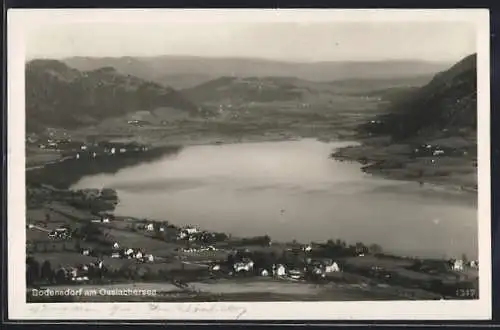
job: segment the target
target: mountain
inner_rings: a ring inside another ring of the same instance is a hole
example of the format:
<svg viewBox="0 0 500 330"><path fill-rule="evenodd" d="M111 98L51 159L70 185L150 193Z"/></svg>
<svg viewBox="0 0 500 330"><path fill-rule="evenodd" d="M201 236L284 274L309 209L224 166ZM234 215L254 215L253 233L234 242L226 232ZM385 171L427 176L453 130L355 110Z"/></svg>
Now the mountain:
<svg viewBox="0 0 500 330"><path fill-rule="evenodd" d="M113 67L105 67L90 71L81 71L71 68L64 63L56 60L34 60L27 63L25 68L26 80L26 108L27 128L28 132L46 127L60 127L71 128L84 125L93 124L107 118L123 116L129 112L155 110L162 107L169 111L182 111L189 115L195 116L200 114L198 106L184 98L181 94L173 89L129 75L120 74Z"/></svg>
<svg viewBox="0 0 500 330"><path fill-rule="evenodd" d="M441 63L418 61L400 61L396 60L384 61L370 61L362 62L350 61L328 62L299 63L247 58L209 58L190 56L158 56L156 57L105 57L101 58L83 57L73 57L62 60L68 65L80 70L94 70L101 67L114 67L119 72L136 76L148 80L163 83L167 82L173 86L181 87L188 87L224 76L239 77L248 77L289 76L312 81L328 81L361 78L369 79L399 78L404 77L434 74L447 68L450 63ZM178 86L173 81L176 77L182 81L184 76L189 77L190 81L188 85Z"/></svg>
<svg viewBox="0 0 500 330"><path fill-rule="evenodd" d="M363 130L373 133L390 134L394 139L401 140L421 136L429 137L435 135L446 135L450 136L457 134L474 136L477 131L477 87L476 54L472 54L461 60L450 68L435 75L433 79L423 87L413 90L402 97L389 108L387 114L380 116L377 120L362 126Z"/></svg>
<svg viewBox="0 0 500 330"><path fill-rule="evenodd" d="M302 96L303 89L298 80L291 78L278 78L268 77L262 78L254 77L240 78L227 76L215 79L189 89L180 90L184 95L193 101L202 103L207 102L227 102L231 103L264 102L299 100Z"/></svg>
<svg viewBox="0 0 500 330"><path fill-rule="evenodd" d="M251 102L262 102L298 101L314 103L326 99L330 100L339 95L390 97L389 89L405 89L419 87L428 82L433 76L421 76L391 79L351 79L327 82L320 82L310 81L293 77L222 77L214 79L191 88L183 89L179 91L189 99L201 104L209 102L239 104Z"/></svg>

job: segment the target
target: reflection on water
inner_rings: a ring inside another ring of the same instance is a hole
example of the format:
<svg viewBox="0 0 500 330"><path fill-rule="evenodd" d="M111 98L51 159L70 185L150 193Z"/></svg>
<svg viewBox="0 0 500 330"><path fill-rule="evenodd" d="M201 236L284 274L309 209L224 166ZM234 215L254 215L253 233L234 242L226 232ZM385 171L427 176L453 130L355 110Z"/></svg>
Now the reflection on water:
<svg viewBox="0 0 500 330"><path fill-rule="evenodd" d="M197 224L205 229L230 232L234 235L256 235L269 234L273 239L290 241L294 239L301 241L322 240L339 238L352 242L378 243L386 249L400 254L442 257L446 256L459 256L464 252L470 257L477 257L477 209L474 200L465 203L463 199L411 183L376 178L363 173L356 163L332 161L328 156L334 148L345 146L350 143L325 143L313 140L253 143L214 146L196 146L185 148L175 156L168 156L160 160L123 169L114 174L100 174L86 177L76 184L75 188L108 186L118 190L121 202L116 211L118 214L167 220L179 224Z"/></svg>

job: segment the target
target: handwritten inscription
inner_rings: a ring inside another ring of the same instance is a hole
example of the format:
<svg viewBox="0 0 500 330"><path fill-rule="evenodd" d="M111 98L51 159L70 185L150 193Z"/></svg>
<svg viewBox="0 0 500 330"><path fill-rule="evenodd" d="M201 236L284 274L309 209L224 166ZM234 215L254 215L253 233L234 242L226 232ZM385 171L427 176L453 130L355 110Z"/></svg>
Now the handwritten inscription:
<svg viewBox="0 0 500 330"><path fill-rule="evenodd" d="M196 318L197 314L201 319L206 315L212 315L216 318L228 316L235 319L239 319L248 312L245 307L219 303L209 304L167 304L149 303L131 306L115 304L110 304L108 308L98 307L92 304L73 304L69 305L51 304L30 304L28 309L32 316L67 313L71 315L75 313L86 313L93 317L110 317L135 313L141 311L143 313L138 313L142 318L155 314L169 320L174 314L176 318Z"/></svg>

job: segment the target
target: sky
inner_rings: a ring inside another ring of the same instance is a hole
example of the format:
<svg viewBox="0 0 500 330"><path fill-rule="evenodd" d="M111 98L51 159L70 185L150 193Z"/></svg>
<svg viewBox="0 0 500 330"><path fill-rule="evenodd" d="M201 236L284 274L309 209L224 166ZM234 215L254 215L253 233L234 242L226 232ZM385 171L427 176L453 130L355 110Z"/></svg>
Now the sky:
<svg viewBox="0 0 500 330"><path fill-rule="evenodd" d="M250 23L217 21L213 22L156 22L151 23L137 22L95 22L39 24L31 26L25 30L25 40L26 56L28 60L35 58L61 58L75 56L110 57L130 56L184 55L214 57L236 57L259 58L297 62L311 62L357 60L407 60L456 61L476 51L476 38L474 25L463 22L340 22L302 23L280 22L262 22Z"/></svg>

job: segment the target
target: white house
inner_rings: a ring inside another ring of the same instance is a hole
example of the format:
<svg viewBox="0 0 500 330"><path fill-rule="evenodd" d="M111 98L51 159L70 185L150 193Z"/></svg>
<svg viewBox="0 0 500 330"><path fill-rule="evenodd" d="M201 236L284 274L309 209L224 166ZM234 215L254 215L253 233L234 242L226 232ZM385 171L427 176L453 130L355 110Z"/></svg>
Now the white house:
<svg viewBox="0 0 500 330"><path fill-rule="evenodd" d="M285 276L286 274L286 269L282 264L278 264L273 266L273 275L276 276Z"/></svg>
<svg viewBox="0 0 500 330"><path fill-rule="evenodd" d="M128 150L125 148L120 148L119 152L120 150L120 153L124 153Z"/></svg>
<svg viewBox="0 0 500 330"><path fill-rule="evenodd" d="M154 262L154 256L151 254L146 254L144 257L145 261L150 262Z"/></svg>
<svg viewBox="0 0 500 330"><path fill-rule="evenodd" d="M119 249L120 247L118 242L115 242L113 245L113 249Z"/></svg>
<svg viewBox="0 0 500 330"><path fill-rule="evenodd" d="M101 222L105 223L109 223L110 221L109 217L103 217L101 220Z"/></svg>
<svg viewBox="0 0 500 330"><path fill-rule="evenodd" d="M135 255L135 258L138 259L142 259L143 257L143 256L142 252L138 251Z"/></svg>
<svg viewBox="0 0 500 330"><path fill-rule="evenodd" d="M184 228L184 231L189 235L190 235L194 234L198 232L198 229L194 227L186 227L188 228Z"/></svg>
<svg viewBox="0 0 500 330"><path fill-rule="evenodd" d="M88 281L90 279L86 276L76 276L78 277L73 277L72 280L78 282Z"/></svg>
<svg viewBox="0 0 500 330"><path fill-rule="evenodd" d="M260 270L260 275L265 277L269 276L269 274L268 270L264 269Z"/></svg>
<svg viewBox="0 0 500 330"><path fill-rule="evenodd" d="M154 231L154 224L151 223L146 225L146 230L149 231Z"/></svg>
<svg viewBox="0 0 500 330"><path fill-rule="evenodd" d="M111 148L111 154L115 154L116 152L116 148Z"/></svg>
<svg viewBox="0 0 500 330"><path fill-rule="evenodd" d="M233 268L235 272L248 271L252 270L251 269L251 267L247 264L242 262L238 262L233 265Z"/></svg>
<svg viewBox="0 0 500 330"><path fill-rule="evenodd" d="M103 261L102 260L98 260L95 264L95 265L97 268L102 269L103 265Z"/></svg>
<svg viewBox="0 0 500 330"><path fill-rule="evenodd" d="M303 251L305 252L309 252L313 250L312 249L311 245L307 245L303 247Z"/></svg>
<svg viewBox="0 0 500 330"><path fill-rule="evenodd" d="M240 262L238 262L233 265L233 270L234 268L235 272L246 271L250 271L252 270L254 265L253 261L249 259L245 259Z"/></svg>
<svg viewBox="0 0 500 330"><path fill-rule="evenodd" d="M89 254L90 256L90 250L89 249L86 249L82 250L82 255L88 256Z"/></svg>
<svg viewBox="0 0 500 330"><path fill-rule="evenodd" d="M463 271L464 267L464 263L463 260L455 260L452 265L452 270L457 271Z"/></svg>
<svg viewBox="0 0 500 330"><path fill-rule="evenodd" d="M134 252L133 249L130 248L124 251L126 252L124 254L129 257L133 255Z"/></svg>
<svg viewBox="0 0 500 330"><path fill-rule="evenodd" d="M295 270L296 269L292 270L289 270L289 274L290 278L295 279L299 279L303 277L303 273L299 270Z"/></svg>
<svg viewBox="0 0 500 330"><path fill-rule="evenodd" d="M114 252L111 254L111 258L120 258L120 253L118 252Z"/></svg>
<svg viewBox="0 0 500 330"><path fill-rule="evenodd" d="M325 272L328 273L336 272L340 272L340 268L336 262L331 263L333 264L327 265L325 267Z"/></svg>
<svg viewBox="0 0 500 330"><path fill-rule="evenodd" d="M220 269L220 265L216 264L212 266L211 265L211 270L214 271L219 271Z"/></svg>
<svg viewBox="0 0 500 330"><path fill-rule="evenodd" d="M437 156L445 154L444 153L444 151L442 150L438 149L433 152L433 156Z"/></svg>

